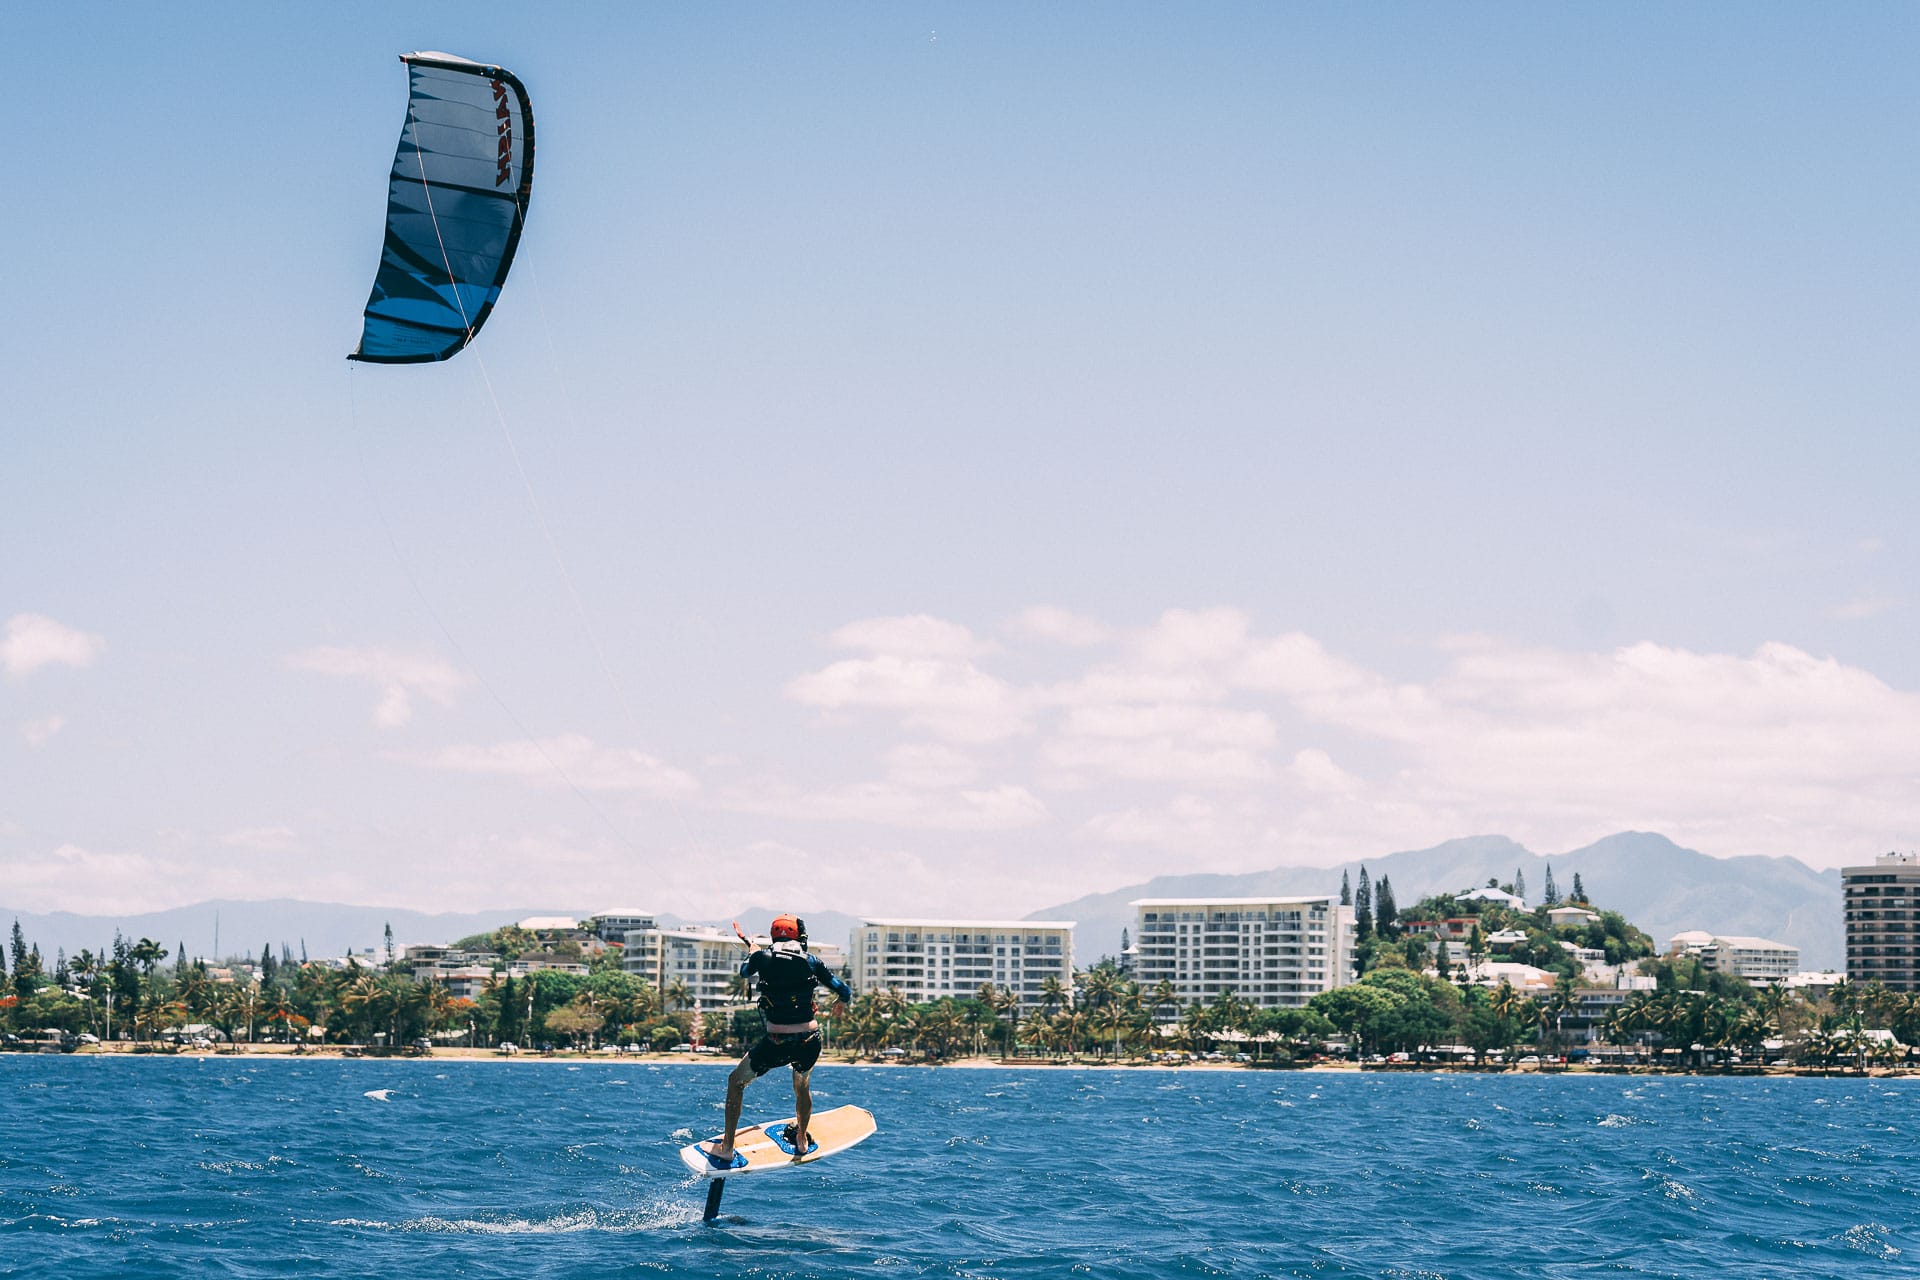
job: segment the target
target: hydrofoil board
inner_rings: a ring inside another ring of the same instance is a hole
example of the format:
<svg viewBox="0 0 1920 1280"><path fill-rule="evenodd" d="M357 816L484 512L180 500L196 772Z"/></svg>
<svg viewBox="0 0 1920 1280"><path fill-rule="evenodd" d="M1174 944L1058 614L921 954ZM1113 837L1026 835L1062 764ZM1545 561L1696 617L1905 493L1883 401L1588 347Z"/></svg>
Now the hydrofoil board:
<svg viewBox="0 0 1920 1280"><path fill-rule="evenodd" d="M809 1150L796 1162L794 1147L784 1132L793 1121L793 1117L742 1127L736 1133L733 1161L725 1166L715 1163L708 1154L720 1145L722 1134L681 1148L681 1159L691 1171L703 1177L718 1179L811 1163L853 1147L875 1133L878 1127L870 1111L850 1105L813 1113L808 1126Z"/></svg>

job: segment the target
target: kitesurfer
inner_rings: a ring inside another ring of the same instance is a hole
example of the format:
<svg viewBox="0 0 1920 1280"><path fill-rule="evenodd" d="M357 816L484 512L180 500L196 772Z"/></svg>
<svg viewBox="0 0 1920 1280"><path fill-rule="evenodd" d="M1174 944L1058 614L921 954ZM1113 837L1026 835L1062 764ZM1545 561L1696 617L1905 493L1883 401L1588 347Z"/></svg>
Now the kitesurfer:
<svg viewBox="0 0 1920 1280"><path fill-rule="evenodd" d="M819 1058L823 1043L814 1014L815 988L826 987L839 999L841 1011L853 997L852 989L806 948L804 926L797 917L783 913L771 921L769 946L752 951L740 970L743 977L757 981L766 1033L730 1073L726 1098L724 1135L707 1153L717 1168L732 1165L735 1136L747 1083L784 1064L792 1068L797 1118L786 1135L797 1163L808 1150L807 1130L811 1114L810 1072Z"/></svg>

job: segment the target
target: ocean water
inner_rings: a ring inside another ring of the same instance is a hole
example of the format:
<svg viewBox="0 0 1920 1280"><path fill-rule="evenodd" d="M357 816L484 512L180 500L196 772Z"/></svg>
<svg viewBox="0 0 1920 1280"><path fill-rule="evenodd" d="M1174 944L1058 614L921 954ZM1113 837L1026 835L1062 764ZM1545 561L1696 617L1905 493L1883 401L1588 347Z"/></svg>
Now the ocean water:
<svg viewBox="0 0 1920 1280"><path fill-rule="evenodd" d="M719 1127L723 1064L4 1057L0 1062L0 1275L34 1277L385 1276L1102 1277L1888 1277L1920 1274L1920 1081L1218 1072L820 1068L817 1106L857 1102L876 1113L881 1132L864 1146L814 1166L729 1181L721 1220L701 1223L702 1188L679 1165L676 1147ZM791 1092L774 1076L749 1090L747 1119L790 1114Z"/></svg>

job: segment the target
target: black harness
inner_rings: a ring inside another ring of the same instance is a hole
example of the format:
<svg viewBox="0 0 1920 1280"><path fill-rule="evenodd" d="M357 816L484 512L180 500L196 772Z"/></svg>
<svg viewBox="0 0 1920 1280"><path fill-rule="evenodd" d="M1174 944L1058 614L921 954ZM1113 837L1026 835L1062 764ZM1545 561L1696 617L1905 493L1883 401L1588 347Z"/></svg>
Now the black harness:
<svg viewBox="0 0 1920 1280"><path fill-rule="evenodd" d="M816 985L811 958L805 952L768 949L757 954L753 970L760 986L759 1007L769 1024L793 1025L811 1022L814 1018L813 995Z"/></svg>

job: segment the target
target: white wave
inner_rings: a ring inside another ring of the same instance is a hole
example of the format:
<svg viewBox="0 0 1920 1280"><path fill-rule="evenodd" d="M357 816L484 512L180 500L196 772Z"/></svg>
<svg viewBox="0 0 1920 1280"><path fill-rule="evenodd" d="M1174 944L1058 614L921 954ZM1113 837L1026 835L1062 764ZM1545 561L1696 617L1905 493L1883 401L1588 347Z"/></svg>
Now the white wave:
<svg viewBox="0 0 1920 1280"><path fill-rule="evenodd" d="M390 1089L376 1089L363 1092L363 1096L375 1100L385 1102L390 1100L393 1091Z"/></svg>

